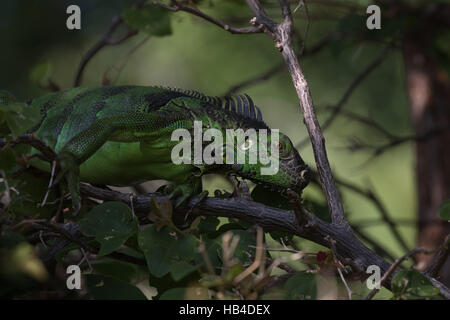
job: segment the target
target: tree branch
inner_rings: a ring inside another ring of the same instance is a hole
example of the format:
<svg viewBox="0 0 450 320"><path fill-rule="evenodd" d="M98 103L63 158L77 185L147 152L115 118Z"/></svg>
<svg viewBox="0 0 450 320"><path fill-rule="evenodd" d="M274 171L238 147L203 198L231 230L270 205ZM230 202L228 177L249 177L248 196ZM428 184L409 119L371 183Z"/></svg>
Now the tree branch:
<svg viewBox="0 0 450 320"><path fill-rule="evenodd" d="M357 272L365 274L368 266L377 264L383 274L389 269L390 264L366 247L347 229L325 222L303 208L307 219L307 223L300 224L294 212L274 208L242 198L232 198L228 199L208 197L201 202L199 196L194 196L174 209L178 217L184 217L186 212L190 211L190 216L210 216L234 218L246 221L260 226L266 231L276 230L290 233L330 248L329 238L336 240L335 247L336 255L343 264L349 265ZM137 216L145 220L150 208L150 199L155 199L158 203L169 200L169 196L158 193L151 193L143 195L130 196L116 191L102 189L85 184L81 184L80 189L83 194L90 197L106 201L119 201L130 205L133 200L133 207ZM431 279L435 286L440 288L442 294L450 299L450 290L435 279ZM390 290L391 275L383 285ZM171 199L174 205L177 199Z"/></svg>
<svg viewBox="0 0 450 320"><path fill-rule="evenodd" d="M280 50L290 72L300 103L303 115L303 119L308 131L312 144L315 159L322 186L331 214L332 220L335 225L339 225L349 228L344 216L344 212L341 200L333 178L325 147L325 141L315 113L312 99L308 84L301 68L294 50L292 41L293 23L289 6L289 2L285 0L280 0L280 5L282 10L283 22L278 25L268 17L258 0L246 0L248 5L253 11L256 17L254 24L261 24L272 37L276 43L276 47Z"/></svg>
<svg viewBox="0 0 450 320"><path fill-rule="evenodd" d="M369 200L376 208L380 214L383 221L387 224L391 231L393 235L396 239L402 248L405 252L410 250L405 240L397 229L396 223L392 220L391 215L381 201L374 190L369 188L364 189L355 184L344 180L340 178L334 177L337 184L354 192ZM313 175L317 175L317 171L313 171Z"/></svg>

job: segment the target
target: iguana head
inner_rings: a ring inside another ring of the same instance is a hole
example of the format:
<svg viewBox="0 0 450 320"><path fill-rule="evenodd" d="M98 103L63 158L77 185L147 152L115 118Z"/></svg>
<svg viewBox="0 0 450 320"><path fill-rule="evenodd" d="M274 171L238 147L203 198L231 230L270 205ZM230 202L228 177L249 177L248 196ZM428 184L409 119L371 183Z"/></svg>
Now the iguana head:
<svg viewBox="0 0 450 320"><path fill-rule="evenodd" d="M230 165L225 164L232 173L256 183L277 191L285 192L288 188L298 192L305 188L309 181L309 169L288 137L282 133L275 130L263 129L263 131L256 129L257 135L245 135L242 139L237 138L234 147L226 145L226 153L230 153L230 149L235 162ZM241 161L237 158L240 152ZM262 137L266 132L268 137ZM243 164L243 157L245 160Z"/></svg>
<svg viewBox="0 0 450 320"><path fill-rule="evenodd" d="M214 159L223 158L223 164L197 165L204 172L215 172L220 171L228 173L233 173L239 176L278 191L284 191L290 189L299 192L309 183L309 172L308 167L302 159L289 138L277 130L272 130L264 123L260 109L256 106L248 95L237 95L221 98L205 96L199 93L183 91L184 93L199 101L198 107L189 110L196 120L201 120L203 130L213 129L221 132L221 138L209 140L214 142ZM179 105L185 105L182 100ZM220 150L221 156L216 152Z"/></svg>

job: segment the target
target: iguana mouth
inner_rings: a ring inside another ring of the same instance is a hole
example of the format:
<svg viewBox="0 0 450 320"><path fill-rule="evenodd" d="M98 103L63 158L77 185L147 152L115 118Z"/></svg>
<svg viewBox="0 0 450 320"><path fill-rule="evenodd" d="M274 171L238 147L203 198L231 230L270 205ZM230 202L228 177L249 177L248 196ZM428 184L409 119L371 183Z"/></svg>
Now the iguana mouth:
<svg viewBox="0 0 450 320"><path fill-rule="evenodd" d="M310 180L310 172L308 166L306 166L300 171L299 176L302 181L300 185L282 186L269 182L259 180L249 175L242 175L243 178L249 180L258 185L261 185L263 188L278 192L283 196L287 197L287 193L288 189L292 190L299 193L306 187Z"/></svg>

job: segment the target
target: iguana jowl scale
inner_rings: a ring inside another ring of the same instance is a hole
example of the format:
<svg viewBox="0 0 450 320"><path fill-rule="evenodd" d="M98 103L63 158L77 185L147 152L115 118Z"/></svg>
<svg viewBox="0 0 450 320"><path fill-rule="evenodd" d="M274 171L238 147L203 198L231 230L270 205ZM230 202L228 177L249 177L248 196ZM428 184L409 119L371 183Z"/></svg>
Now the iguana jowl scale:
<svg viewBox="0 0 450 320"><path fill-rule="evenodd" d="M308 171L307 167L288 137L280 133L279 154L279 171L274 175L261 175L259 169L264 165L260 163L252 164L214 165L174 164L171 159L171 150L177 142L171 141L171 134L174 129L181 128L191 130L195 120L200 121L208 127L224 131L228 129L267 129L270 142L270 130L264 122L260 111L247 95L242 95L224 98L210 97L197 92L155 87L129 86L106 86L94 88L79 87L46 95L32 100L29 104L28 108L39 108L41 116L39 123L30 131L49 145L58 154L62 175L66 178L75 208L80 207L79 180L95 184L116 185L130 185L149 180L162 179L174 182L177 186L172 195L181 195L179 204L191 195L201 190L201 175L208 173L233 173L258 183L262 183L276 189L292 189L299 192L308 184ZM48 171L50 165L34 158L32 165Z"/></svg>

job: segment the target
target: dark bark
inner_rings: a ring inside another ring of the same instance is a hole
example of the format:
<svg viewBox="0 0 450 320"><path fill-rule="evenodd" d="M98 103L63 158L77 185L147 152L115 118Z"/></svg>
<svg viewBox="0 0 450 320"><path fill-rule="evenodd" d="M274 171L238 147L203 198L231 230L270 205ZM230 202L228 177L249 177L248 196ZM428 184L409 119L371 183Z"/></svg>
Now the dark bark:
<svg viewBox="0 0 450 320"><path fill-rule="evenodd" d="M416 135L421 135L437 128L450 128L450 81L447 74L442 70L430 54L431 42L434 31L421 24L419 28L412 30L405 38L403 42L403 51L412 125ZM418 221L424 222L418 225L418 236L417 241L419 246L431 250L438 248L442 243L450 230L448 223L439 218L439 208L443 201L450 197L450 130L444 130L439 134L435 135L429 139L416 142L415 158L416 162L416 175L418 199ZM423 270L431 261L432 255L418 255L419 268ZM442 271L442 279L445 284L450 284L450 264L448 260Z"/></svg>

